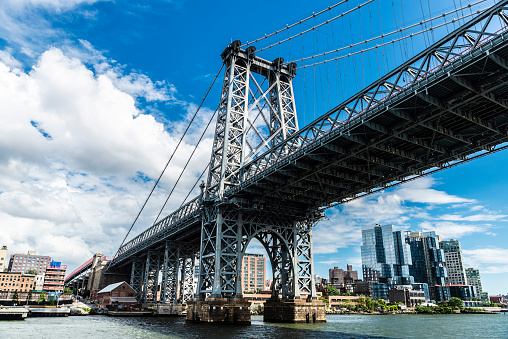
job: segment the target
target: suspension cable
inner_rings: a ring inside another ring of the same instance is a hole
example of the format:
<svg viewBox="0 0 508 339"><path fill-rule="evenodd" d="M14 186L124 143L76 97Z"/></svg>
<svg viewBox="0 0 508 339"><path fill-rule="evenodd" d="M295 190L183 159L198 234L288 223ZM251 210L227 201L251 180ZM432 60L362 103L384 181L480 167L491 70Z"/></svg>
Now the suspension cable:
<svg viewBox="0 0 508 339"><path fill-rule="evenodd" d="M258 42L273 36L298 25L324 13L340 5L349 1L350 0L343 0L336 4L332 5L321 11L317 13L314 13L310 16L297 22L290 25L285 25L287 26L277 31L270 34L264 36L253 41L247 43L243 45L241 45L242 48L246 46L251 45Z"/></svg>
<svg viewBox="0 0 508 339"><path fill-rule="evenodd" d="M216 74L212 83L209 87L206 93L200 103L193 116L187 126L177 145L157 180L151 190L148 196L144 202L140 210L136 216L133 222L118 249L115 255L116 256L130 233L145 207L157 186L170 163L183 140L203 104L216 81L224 66L224 64L222 64L219 70Z"/></svg>
<svg viewBox="0 0 508 339"><path fill-rule="evenodd" d="M357 6L345 12L341 13L341 14L322 23L314 26L304 31L285 39L273 44L255 51L258 53L286 42L298 37L309 32L313 31L318 28L335 20L341 18L362 7L376 0L369 0L364 3L360 4ZM487 0L482 0L485 1Z"/></svg>
<svg viewBox="0 0 508 339"><path fill-rule="evenodd" d="M153 223L154 226L157 223L158 219L163 211L165 207L176 187L182 177L194 154L202 140L208 129L215 116L218 111L220 104L218 106L209 120L198 141L197 142L195 147L191 153L185 165L182 169L180 173L178 178L173 186L164 203Z"/></svg>
<svg viewBox="0 0 508 339"><path fill-rule="evenodd" d="M488 9L489 8L484 8L458 18L454 18L451 20L424 30L407 35L396 39L361 50L337 57L318 62L302 66L296 68L298 69L302 69L310 67L341 59L346 58L362 53L378 48L400 41L401 41L426 32L455 22L480 13Z"/></svg>
<svg viewBox="0 0 508 339"><path fill-rule="evenodd" d="M441 14L432 18L413 24L409 26L400 28L391 32L374 37L360 42L341 47L336 49L300 59L293 60L290 62L299 62L308 60L314 58L324 56L329 54L338 52L346 49L351 48L377 40L410 29L444 17L467 8L474 6L488 0L480 0L474 3L466 5L458 9L453 10L449 12ZM442 26L432 26L424 30L416 33L412 33L413 36ZM412 37L411 35L409 36L402 37L392 41L397 41L403 39ZM454 20L461 20L467 16L462 17ZM453 19L451 22L447 22L444 24L454 23ZM471 14L466 15L471 17Z"/></svg>

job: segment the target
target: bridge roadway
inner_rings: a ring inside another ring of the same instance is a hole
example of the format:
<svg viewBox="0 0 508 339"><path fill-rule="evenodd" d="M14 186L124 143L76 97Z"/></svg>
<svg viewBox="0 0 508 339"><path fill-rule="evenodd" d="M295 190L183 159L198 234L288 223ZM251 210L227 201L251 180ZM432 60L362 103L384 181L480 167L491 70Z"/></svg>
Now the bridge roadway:
<svg viewBox="0 0 508 339"><path fill-rule="evenodd" d="M483 24L488 16L506 10L506 0L452 33L304 128L268 152L260 155L241 169L244 178L242 184L225 192L224 201L249 209L262 209L268 214L282 212L302 218L311 211L322 211L328 208L423 175L447 168L505 148L504 144L508 139L508 103L505 99L508 91L508 33L506 28L493 28ZM162 248L167 240L186 242L199 241L203 200L198 196L124 245L110 266L124 266L130 264L132 258L152 249ZM508 26L506 15L502 12L499 20Z"/></svg>

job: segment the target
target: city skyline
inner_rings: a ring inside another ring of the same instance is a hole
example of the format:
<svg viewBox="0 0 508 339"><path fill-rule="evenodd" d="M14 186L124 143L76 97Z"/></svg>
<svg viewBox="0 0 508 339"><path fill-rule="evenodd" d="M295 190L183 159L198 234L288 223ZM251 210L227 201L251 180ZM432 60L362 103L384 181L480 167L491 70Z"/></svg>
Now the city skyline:
<svg viewBox="0 0 508 339"><path fill-rule="evenodd" d="M255 9L246 4L235 4L253 20L263 16L265 25L243 25L209 21L212 14L235 18L235 9L201 2L199 8L186 1L158 1L142 5L135 1L115 2L94 0L49 1L41 2L8 0L0 3L0 97L3 106L0 116L5 123L0 126L0 246L7 245L10 253L25 253L29 250L61 259L71 271L96 253L114 254L144 200L179 139L220 65L220 53L234 39L253 40L329 5L328 1L274 3L262 0ZM508 152L502 152L327 210L325 219L314 229L315 273L325 277L330 267L361 266L360 247L362 226L392 223L400 230L434 231L445 240L453 238L461 241L465 266L480 269L484 289L492 294L507 293L504 282L508 279L508 231L505 226L508 216L506 204ZM176 156L173 169L168 173L130 236L140 233L152 223L207 121L219 99L216 87L203 107L203 114ZM304 81L311 82L312 73L300 70L295 78L296 98L301 127L353 93L370 79L360 76L351 65L345 72L355 79L347 88L331 88L339 94L330 101L314 102L312 91L304 88ZM163 213L168 213L178 207L210 157L212 128ZM269 51L266 58L289 57L283 49ZM441 1L439 9L453 7L454 1ZM386 69L394 68L399 60L387 60ZM258 249L262 254L265 250L254 244L247 250Z"/></svg>

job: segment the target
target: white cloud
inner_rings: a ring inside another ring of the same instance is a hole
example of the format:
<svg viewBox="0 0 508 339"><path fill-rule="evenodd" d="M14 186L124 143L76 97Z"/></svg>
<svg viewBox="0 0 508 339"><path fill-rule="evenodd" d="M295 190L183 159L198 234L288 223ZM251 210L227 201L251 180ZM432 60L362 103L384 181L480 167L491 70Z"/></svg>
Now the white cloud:
<svg viewBox="0 0 508 339"><path fill-rule="evenodd" d="M480 269L480 274L497 273L508 273L508 249L501 248L497 247L489 247L485 248L480 248L468 250L463 248L463 254L466 265Z"/></svg>
<svg viewBox="0 0 508 339"><path fill-rule="evenodd" d="M437 235L441 235L441 237L445 239L452 238L458 239L458 238L475 233L483 233L491 227L490 225L480 225L476 224L472 225L466 224L460 224L452 222L447 221L441 222L436 222L424 221L418 224L418 228L424 231L435 231Z"/></svg>
<svg viewBox="0 0 508 339"><path fill-rule="evenodd" d="M467 216L463 216L458 214L446 214L438 217L437 219L443 220L456 221L467 221L471 222L486 221L496 221L504 218L508 216L506 215L490 213L489 213L487 214L479 214Z"/></svg>
<svg viewBox="0 0 508 339"><path fill-rule="evenodd" d="M430 188L436 184L435 180L431 177L424 177L402 185L402 186L397 192L403 199L414 203L437 204L464 203L468 202L469 203L476 202L472 199L467 199L448 194L444 191L440 191Z"/></svg>
<svg viewBox="0 0 508 339"><path fill-rule="evenodd" d="M79 265L96 252L111 254L115 251L154 182L146 179L157 177L178 142L179 135L168 133L166 127L150 115L141 113L135 104L135 96L156 100L171 100L170 95L164 96L149 78L143 75L125 77L114 64L107 69L115 69L117 78L124 84L133 83L131 87L112 80L110 76L92 71L76 58L70 57L54 47L42 54L33 68L27 73L0 62L0 120L0 245L8 245L10 252L24 252L29 249L36 249L70 265ZM198 149L195 157L163 214L177 208L208 160L212 139L207 139ZM161 184L163 188L171 187L193 148L192 144L183 142ZM166 197L166 191L160 188L155 194L134 230L138 232L150 225ZM202 126L199 119L197 129Z"/></svg>

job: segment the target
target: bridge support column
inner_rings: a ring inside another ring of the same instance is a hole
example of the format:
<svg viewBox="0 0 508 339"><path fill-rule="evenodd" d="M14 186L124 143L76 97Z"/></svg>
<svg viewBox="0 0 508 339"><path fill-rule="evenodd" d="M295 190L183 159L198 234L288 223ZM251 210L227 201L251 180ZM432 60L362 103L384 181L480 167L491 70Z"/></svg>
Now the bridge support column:
<svg viewBox="0 0 508 339"><path fill-rule="evenodd" d="M145 267L145 262L139 258L133 259L132 266L130 282L130 286L136 291L136 298L139 304L142 302L143 296L143 279Z"/></svg>
<svg viewBox="0 0 508 339"><path fill-rule="evenodd" d="M184 257L181 261L181 274L180 297L180 304L186 304L194 295L194 288L193 284L194 280L194 257Z"/></svg>
<svg viewBox="0 0 508 339"><path fill-rule="evenodd" d="M148 251L145 269L144 289L143 294L143 303L157 303L157 296L158 278L160 267L160 257L158 252Z"/></svg>
<svg viewBox="0 0 508 339"><path fill-rule="evenodd" d="M179 258L179 248L167 243L165 249L163 269L162 279L161 296L161 303L177 303L177 288L178 284Z"/></svg>

